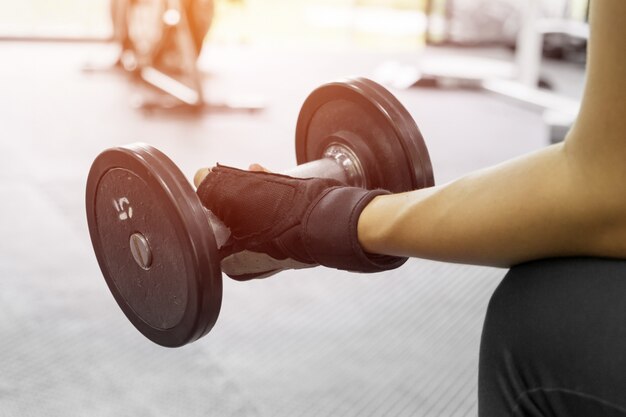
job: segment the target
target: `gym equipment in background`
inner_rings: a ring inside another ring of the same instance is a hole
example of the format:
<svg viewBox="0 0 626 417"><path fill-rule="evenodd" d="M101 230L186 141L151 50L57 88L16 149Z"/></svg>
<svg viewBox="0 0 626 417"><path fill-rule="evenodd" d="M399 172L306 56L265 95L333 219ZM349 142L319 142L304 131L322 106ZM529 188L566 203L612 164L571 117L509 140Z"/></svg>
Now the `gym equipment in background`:
<svg viewBox="0 0 626 417"><path fill-rule="evenodd" d="M425 0L424 11L427 17L426 40L428 44L438 46L465 47L485 47L501 45L515 49L517 34L522 24L525 5L516 0ZM542 21L541 26L544 34L543 45L544 56L556 59L572 60L579 63L586 48L586 42L578 37L577 32L572 33L572 22L588 22L589 0L552 0L541 2L538 15Z"/></svg>
<svg viewBox="0 0 626 417"><path fill-rule="evenodd" d="M111 11L115 40L121 47L118 65L130 73L135 74L146 83L165 94L154 99L146 99L139 105L146 110L180 108L194 110L238 110L253 111L263 109L258 102L243 105L226 102L220 103L212 103L207 101L203 91L202 75L197 66L204 39L211 27L215 9L214 0L111 0Z"/></svg>
<svg viewBox="0 0 626 417"><path fill-rule="evenodd" d="M576 55L574 51L587 43L589 28L587 21L588 3L581 13L573 13L573 4L571 0L563 0L564 10L560 18L544 18L541 13L542 3L538 0L529 0L522 2L510 2L512 6L519 8L517 21L518 30L507 36L502 34L504 43L515 42L515 55L512 63L503 60L474 57L465 55L443 57L432 60L424 59L419 67L389 62L382 65L377 72L377 80L398 88L418 87L465 88L480 90L496 94L541 112L548 131L548 136L551 143L562 141L577 115L580 105L580 101L539 87L550 85L548 81L541 79L541 60L545 50L549 47L548 53L555 53L555 38L568 38L568 44L562 44L564 54ZM427 12L430 16L435 8L444 5L449 21L454 13L450 12L450 5L460 3L459 0L427 0ZM511 12L502 7L501 14L509 16ZM466 0L474 8L478 7L472 1ZM478 32L484 32L483 27L478 27ZM477 15L484 13L481 7ZM444 44L450 40L444 37Z"/></svg>
<svg viewBox="0 0 626 417"><path fill-rule="evenodd" d="M203 207L192 186L169 158L153 147L142 143L105 150L95 159L88 176L86 192L86 211L91 239L100 268L115 299L133 325L150 340L163 346L176 347L192 342L209 332L216 322L220 310L222 294L222 278L218 250L228 238L229 232L219 219ZM380 85L364 78L355 78L325 84L313 91L304 102L297 121L295 142L298 166L285 174L297 177L322 177L336 179L348 185L402 192L432 186L434 182L429 154L420 131L409 113L395 97Z"/></svg>

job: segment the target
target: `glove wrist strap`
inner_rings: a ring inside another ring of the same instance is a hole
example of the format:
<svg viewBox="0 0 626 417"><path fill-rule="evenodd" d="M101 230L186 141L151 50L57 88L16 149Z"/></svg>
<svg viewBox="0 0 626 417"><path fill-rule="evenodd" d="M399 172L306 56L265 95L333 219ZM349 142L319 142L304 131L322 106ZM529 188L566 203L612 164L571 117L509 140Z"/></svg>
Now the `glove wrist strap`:
<svg viewBox="0 0 626 417"><path fill-rule="evenodd" d="M375 190L371 191L354 187L332 187L325 191L317 200L312 203L303 220L302 239L306 250L310 257L320 264L329 267L357 272L378 272L396 268L403 264L408 258L382 255L370 255L365 252L358 241L357 227L360 215L363 210L376 196L390 194L384 190Z"/></svg>

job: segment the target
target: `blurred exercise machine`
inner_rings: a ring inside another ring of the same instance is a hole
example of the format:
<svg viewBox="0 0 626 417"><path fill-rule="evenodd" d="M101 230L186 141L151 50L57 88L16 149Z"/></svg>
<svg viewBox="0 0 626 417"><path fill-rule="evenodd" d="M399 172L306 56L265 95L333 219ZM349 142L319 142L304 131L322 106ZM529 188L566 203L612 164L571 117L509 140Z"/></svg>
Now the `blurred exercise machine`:
<svg viewBox="0 0 626 417"><path fill-rule="evenodd" d="M549 85L540 76L541 62L546 44L551 46L554 53L554 39L561 39L585 46L589 35L589 29L587 21L588 1L582 21L571 18L572 0L563 0L564 12L560 18L544 18L541 14L542 1L538 0L528 0L517 4L519 25L516 35L512 41L515 52L514 63L508 63L501 60L464 56L444 60L440 63L424 61L419 68L396 68L395 76L388 70L381 69L379 79L385 83L400 87L468 88L491 92L542 112L551 143L562 141L576 118L580 104L578 100L560 95L541 87ZM435 44L460 46L449 40L451 34L450 23L445 21L455 14L450 11L452 0L440 1L428 0L426 11L428 16L427 41L432 41L431 29L439 29L443 34ZM433 11L438 7L443 17L433 17ZM507 43L506 35L502 40ZM385 65L393 70L393 66Z"/></svg>
<svg viewBox="0 0 626 417"><path fill-rule="evenodd" d="M159 90L162 94L155 98L141 100L140 107L149 110L153 109L218 110L226 111L231 110L253 111L263 109L258 103L235 104L230 102L212 103L207 101L203 92L202 73L198 70L197 62L201 52L204 39L212 24L215 9L214 0L111 0L111 14L114 31L114 39L120 46L120 53L116 65L137 77L147 84Z"/></svg>
<svg viewBox="0 0 626 417"><path fill-rule="evenodd" d="M425 0L424 13L427 17L426 40L427 44L437 46L468 47L505 46L511 48L516 48L517 34L522 22L524 4L514 0ZM586 22L588 18L589 0L542 0L539 5L542 30L544 30L543 50L544 56L552 58L578 61L585 56L579 56L587 47L575 33L569 33L577 25L571 22Z"/></svg>

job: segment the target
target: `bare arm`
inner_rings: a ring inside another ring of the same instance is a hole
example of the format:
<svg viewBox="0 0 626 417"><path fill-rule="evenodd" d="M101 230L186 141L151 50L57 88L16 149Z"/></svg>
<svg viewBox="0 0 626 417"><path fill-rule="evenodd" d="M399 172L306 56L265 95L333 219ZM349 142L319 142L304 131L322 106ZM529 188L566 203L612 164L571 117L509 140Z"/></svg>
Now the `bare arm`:
<svg viewBox="0 0 626 417"><path fill-rule="evenodd" d="M500 266L507 266L528 260L553 256L588 255L626 258L626 0L596 0L591 2L591 34L586 87L579 118L565 142L468 176L443 186L408 193L377 197L362 213L358 225L359 241L368 252L421 257L447 261Z"/></svg>

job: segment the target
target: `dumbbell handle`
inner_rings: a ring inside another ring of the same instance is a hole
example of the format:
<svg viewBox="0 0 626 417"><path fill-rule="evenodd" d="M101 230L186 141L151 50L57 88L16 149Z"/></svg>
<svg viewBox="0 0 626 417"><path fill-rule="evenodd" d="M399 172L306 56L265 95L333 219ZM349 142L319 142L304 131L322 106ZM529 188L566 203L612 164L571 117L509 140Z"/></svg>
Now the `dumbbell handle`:
<svg viewBox="0 0 626 417"><path fill-rule="evenodd" d="M348 148L339 144L332 144L326 148L322 158L317 160L302 164L281 173L282 174L298 178L311 178L313 177L335 179L347 185L361 187L366 187L365 177L361 163L353 152ZM206 210L210 225L212 227L218 248L221 248L230 236L230 231L226 225L216 216L208 210Z"/></svg>
<svg viewBox="0 0 626 417"><path fill-rule="evenodd" d="M324 152L323 157L320 159L299 165L285 172L283 174L298 178L310 178L314 177L335 179L348 185L358 187L366 187L365 175L362 165L354 152L346 146L336 143L328 146Z"/></svg>

